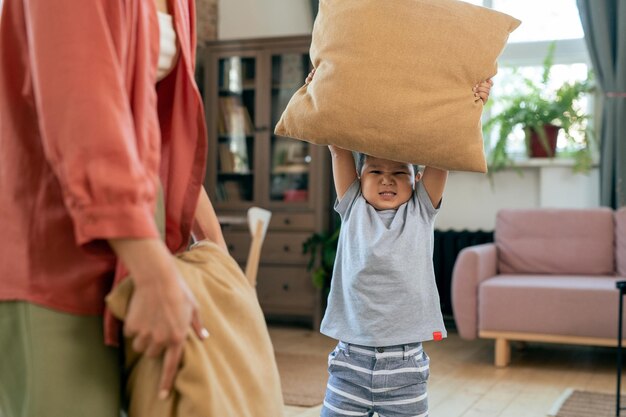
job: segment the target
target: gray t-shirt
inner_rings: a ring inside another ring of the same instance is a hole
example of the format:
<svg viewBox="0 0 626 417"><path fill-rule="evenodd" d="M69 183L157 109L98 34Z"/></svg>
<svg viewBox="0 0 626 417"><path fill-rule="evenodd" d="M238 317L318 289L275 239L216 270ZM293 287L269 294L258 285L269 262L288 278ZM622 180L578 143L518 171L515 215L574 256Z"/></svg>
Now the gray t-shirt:
<svg viewBox="0 0 626 417"><path fill-rule="evenodd" d="M438 210L434 208L421 182L417 183L413 196L396 210L378 211L365 200L361 192L360 181L356 180L349 188L341 200L335 204L335 210L340 214L342 222L327 309L321 325L321 332L330 337L350 343L368 346L387 346L432 340L447 336L442 317L432 261L434 220Z"/></svg>

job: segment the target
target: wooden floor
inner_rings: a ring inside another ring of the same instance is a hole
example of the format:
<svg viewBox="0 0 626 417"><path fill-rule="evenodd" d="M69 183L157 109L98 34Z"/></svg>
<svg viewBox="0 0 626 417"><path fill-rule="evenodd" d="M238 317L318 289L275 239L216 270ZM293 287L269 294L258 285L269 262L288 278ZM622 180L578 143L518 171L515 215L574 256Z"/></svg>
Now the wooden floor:
<svg viewBox="0 0 626 417"><path fill-rule="evenodd" d="M431 358L431 373L429 384L430 417L545 417L562 392L567 388L614 393L616 381L615 370L615 349L607 348L543 344L513 345L511 366L500 370L493 366L493 342L488 340L467 341L460 339L455 332L450 332L448 339L441 342L425 342L425 349ZM334 341L316 332L296 327L270 326L270 334L277 352L305 352L312 353L329 352L335 345ZM319 417L320 407L306 408L286 406L286 417Z"/></svg>

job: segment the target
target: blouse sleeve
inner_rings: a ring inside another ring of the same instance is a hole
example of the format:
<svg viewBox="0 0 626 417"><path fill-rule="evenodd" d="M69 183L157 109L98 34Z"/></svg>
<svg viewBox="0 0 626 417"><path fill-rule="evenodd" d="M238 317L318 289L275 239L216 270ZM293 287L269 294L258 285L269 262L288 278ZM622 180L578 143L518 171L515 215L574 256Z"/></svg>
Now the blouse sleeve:
<svg viewBox="0 0 626 417"><path fill-rule="evenodd" d="M77 244L85 245L101 239L129 237L158 237L153 218L158 171L156 167L148 170L139 152L134 120L125 86L123 65L111 30L123 24L123 10L110 10L124 3L107 0L24 0L29 47L29 58L40 131L46 157L61 185L65 204L73 220Z"/></svg>

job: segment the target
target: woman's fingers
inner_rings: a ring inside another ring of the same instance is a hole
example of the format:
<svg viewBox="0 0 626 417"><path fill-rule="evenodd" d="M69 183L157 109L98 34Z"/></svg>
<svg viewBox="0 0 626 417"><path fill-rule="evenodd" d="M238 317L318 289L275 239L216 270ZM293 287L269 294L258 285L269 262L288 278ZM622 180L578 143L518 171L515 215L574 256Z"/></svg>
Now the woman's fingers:
<svg viewBox="0 0 626 417"><path fill-rule="evenodd" d="M149 337L148 337L144 335L136 335L132 340L132 347L135 352L141 353L145 351L148 347L150 343Z"/></svg>
<svg viewBox="0 0 626 417"><path fill-rule="evenodd" d="M162 353L165 347L166 346L162 343L154 342L154 341L151 343L145 348L144 355L154 358L160 356Z"/></svg>
<svg viewBox="0 0 626 417"><path fill-rule="evenodd" d="M192 314L192 320L191 324L192 328L197 336L202 340L203 340L209 337L209 333L207 329L203 326L199 317L198 311L199 310L195 309Z"/></svg>
<svg viewBox="0 0 626 417"><path fill-rule="evenodd" d="M183 343L175 344L167 348L164 355L163 365L159 387L159 398L163 400L169 396L172 388L175 376L176 376L182 355L183 349Z"/></svg>

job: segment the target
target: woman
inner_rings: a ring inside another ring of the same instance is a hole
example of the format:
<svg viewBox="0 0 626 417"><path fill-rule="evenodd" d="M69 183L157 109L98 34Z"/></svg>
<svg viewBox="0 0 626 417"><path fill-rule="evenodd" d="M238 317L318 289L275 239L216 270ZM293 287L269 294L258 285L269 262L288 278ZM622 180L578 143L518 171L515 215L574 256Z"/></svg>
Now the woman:
<svg viewBox="0 0 626 417"><path fill-rule="evenodd" d="M118 349L104 345L117 343L118 325L107 314L103 332L104 297L115 283L130 273L136 285L124 329L125 336L133 337L133 349L152 356L165 355L160 392L165 397L171 387L188 330L203 338L207 333L197 319L195 299L176 271L170 253L186 249L192 229L226 248L215 213L201 185L206 159L206 137L201 100L194 82L195 21L193 0L56 0L4 0L0 25L0 234L4 239L0 253L0 405L0 416L119 416L119 392ZM166 213L166 240L162 243L153 218L160 183L164 189Z"/></svg>

